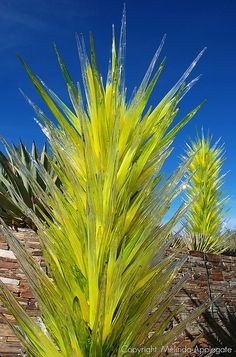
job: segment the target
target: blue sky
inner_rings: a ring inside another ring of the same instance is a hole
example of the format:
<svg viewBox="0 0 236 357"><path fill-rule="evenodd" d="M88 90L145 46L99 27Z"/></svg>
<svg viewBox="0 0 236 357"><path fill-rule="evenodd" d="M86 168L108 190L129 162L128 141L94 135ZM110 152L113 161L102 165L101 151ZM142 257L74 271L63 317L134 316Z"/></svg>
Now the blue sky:
<svg viewBox="0 0 236 357"><path fill-rule="evenodd" d="M165 169L170 172L177 164L188 136L194 136L196 127L204 129L214 135L215 141L221 136L225 146L227 156L223 169L224 173L230 170L225 180L224 189L231 198L229 205L230 210L230 226L236 226L236 113L235 109L236 95L235 85L236 81L236 23L235 19L236 5L235 0L150 0L143 1L129 0L125 2L127 7L127 41L126 84L130 93L133 87L139 83L164 33L168 33L162 56L167 55L167 62L165 70L153 95L155 101L172 86L197 54L206 45L208 49L193 73L193 77L199 74L203 74L202 78L181 103L181 114L185 114L204 99L208 100L200 112L182 131L176 139L174 152ZM75 33L83 32L86 38L89 31L93 31L100 70L105 75L110 54L111 24L115 24L118 32L124 1L58 0L0 0L0 87L1 119L0 132L10 142L18 142L19 138L29 146L33 139L41 146L45 139L33 119L32 110L24 100L17 88L21 88L35 101L41 105L41 101L34 90L16 56L18 52L39 76L66 101L66 92L54 53L52 43L56 43L71 71L75 80L80 80L80 71L75 39Z"/></svg>

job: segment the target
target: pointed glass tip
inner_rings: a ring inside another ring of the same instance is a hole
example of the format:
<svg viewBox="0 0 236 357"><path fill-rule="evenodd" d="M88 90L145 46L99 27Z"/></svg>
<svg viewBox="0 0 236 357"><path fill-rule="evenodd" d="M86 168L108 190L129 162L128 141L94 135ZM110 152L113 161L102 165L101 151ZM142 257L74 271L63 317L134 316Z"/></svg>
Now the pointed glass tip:
<svg viewBox="0 0 236 357"><path fill-rule="evenodd" d="M123 6L122 19L122 21L125 16L126 18L126 3L124 2Z"/></svg>
<svg viewBox="0 0 236 357"><path fill-rule="evenodd" d="M179 100L180 102L184 97L192 88L199 80L202 76L202 74L201 74L195 78L190 82L188 83L184 89L182 94Z"/></svg>
<svg viewBox="0 0 236 357"><path fill-rule="evenodd" d="M42 125L42 123L40 123L38 119L34 117L33 120L34 118L34 120L40 128L44 134L48 139L50 139L50 135L49 130L45 127L47 126Z"/></svg>
<svg viewBox="0 0 236 357"><path fill-rule="evenodd" d="M118 58L118 65L120 73L120 89L123 94L124 94L125 88L125 66L126 46L126 5L124 4L122 17L120 33L119 47Z"/></svg>
<svg viewBox="0 0 236 357"><path fill-rule="evenodd" d="M169 93L173 97L179 89L181 86L189 76L197 64L204 53L206 51L207 47L204 47L196 57L184 73L174 86ZM189 84L190 87L196 83L199 78L198 76L197 78L193 80L193 82Z"/></svg>

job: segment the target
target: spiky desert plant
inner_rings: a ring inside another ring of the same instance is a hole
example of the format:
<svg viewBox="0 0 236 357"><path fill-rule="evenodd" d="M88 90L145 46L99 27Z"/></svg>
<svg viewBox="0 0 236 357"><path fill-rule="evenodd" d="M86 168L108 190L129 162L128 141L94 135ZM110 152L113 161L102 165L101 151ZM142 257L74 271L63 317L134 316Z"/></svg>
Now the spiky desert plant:
<svg viewBox="0 0 236 357"><path fill-rule="evenodd" d="M225 235L226 233L228 237L227 240L227 250L223 253L225 254L233 256L236 256L236 229L227 228L225 231Z"/></svg>
<svg viewBox="0 0 236 357"><path fill-rule="evenodd" d="M176 134L192 117L199 109L201 104L170 129L178 110L178 101L191 86L183 83L203 53L202 51L177 83L156 106L145 111L146 104L164 66L164 60L150 81L150 77L163 44L158 49L142 82L129 105L126 104L124 78L125 34L125 13L123 17L119 50L117 56L114 32L112 42L112 59L105 88L98 72L92 36L90 40L91 61L87 57L83 40L78 40L86 102L84 107L80 88L74 85L60 54L56 51L67 86L72 105L73 111L64 103L35 76L27 65L23 63L33 83L58 122L58 127L35 105L31 102L41 122L42 128L48 138L55 161L50 162L61 181L62 189L58 188L53 180L40 163L34 162L48 190L44 191L16 155L12 152L17 167L32 183L33 191L48 214L41 220L24 203L12 187L12 192L20 201L21 207L36 224L41 245L49 272L48 277L34 260L8 230L4 228L7 239L28 279L41 311L43 323L40 327L31 319L1 282L0 296L4 304L15 317L20 328L12 327L27 349L29 356L55 357L60 356L125 356L129 348L141 346L153 325L159 323L155 333L145 344L146 349L155 346L157 356L160 348L168 344L182 331L186 321L167 333L163 333L177 310L159 320L182 284L177 284L170 288L183 259L175 261L175 253L164 256L171 243L168 235L187 209L186 205L181 206L169 221L163 224L162 221L172 201L183 187L177 186L189 163L184 164L167 180L160 184L161 177L160 170L164 162L171 152L171 144ZM200 314L197 309L188 321Z"/></svg>
<svg viewBox="0 0 236 357"><path fill-rule="evenodd" d="M232 356L236 351L236 313L234 309L227 307L224 310L216 305L216 312L214 313L207 311L203 314L206 322L207 323L201 326L205 338L208 342L211 347L217 349L222 353L219 355L227 357Z"/></svg>
<svg viewBox="0 0 236 357"><path fill-rule="evenodd" d="M221 174L222 166L224 159L224 149L222 144L221 147L218 143L212 144L212 138L208 135L206 138L202 130L202 135L197 134L196 140L190 140L190 144L187 144L186 153L183 157L183 161L189 160L192 155L195 155L189 167L189 173L192 177L186 188L186 192L187 202L191 202L195 198L196 198L186 215L185 230L185 241L189 249L215 253L218 254L224 251L226 248L227 235L223 233L223 226L225 219L225 203L226 199L221 188L223 181L224 175Z"/></svg>
<svg viewBox="0 0 236 357"><path fill-rule="evenodd" d="M217 355L227 357L234 355L236 351L236 314L235 307L225 305L224 301L219 301L217 298L217 302L214 303L213 309L207 309L202 315L203 321L198 323L198 327L201 332L197 337L188 330L186 332L188 337L192 342L190 348L189 344L187 349L192 348L196 355L202 357L209 357ZM184 346L184 335L180 345L180 346ZM183 357L187 355L184 353ZM195 302L196 306L199 305Z"/></svg>
<svg viewBox="0 0 236 357"><path fill-rule="evenodd" d="M19 202L19 195L28 208L34 210L36 214L41 216L41 214L37 208L36 203L40 206L36 196L34 195L31 187L31 183L27 175L26 175L15 166L15 157L22 162L31 173L31 175L44 191L48 191L44 181L40 176L36 167L34 161L39 162L50 175L58 186L60 183L58 178L51 166L48 159L46 144L40 152L33 141L32 145L31 154L21 141L18 147L14 145L11 151L7 150L5 155L0 150L0 216L7 225L17 228L22 227L27 227L34 228L35 226L33 222L26 216L20 207ZM12 186L18 195L12 194Z"/></svg>

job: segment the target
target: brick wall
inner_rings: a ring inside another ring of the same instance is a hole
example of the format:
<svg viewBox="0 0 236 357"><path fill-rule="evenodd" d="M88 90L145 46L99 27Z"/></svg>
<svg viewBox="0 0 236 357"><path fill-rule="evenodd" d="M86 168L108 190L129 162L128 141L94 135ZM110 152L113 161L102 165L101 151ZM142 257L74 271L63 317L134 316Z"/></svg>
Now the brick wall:
<svg viewBox="0 0 236 357"><path fill-rule="evenodd" d="M33 297L25 277L20 268L13 253L9 249L9 248L4 238L0 233L0 278L15 295L20 303L32 318L36 318L39 313L37 309L37 305ZM13 357L20 355L21 347L19 342L12 331L4 321L1 315L4 314L9 321L14 321L13 317L9 315L7 311L0 302L0 356L9 356ZM23 231L14 233L17 237L27 248L39 263L43 266L39 244L35 233L30 231Z"/></svg>
<svg viewBox="0 0 236 357"><path fill-rule="evenodd" d="M232 311L236 312L236 257L223 255L205 254L193 251L190 252L187 260L179 274L180 275L190 273L190 278L184 286L173 303L173 307L184 301L185 307L184 311L179 316L181 320L187 317L193 308L210 299L214 300L215 304L210 305L207 311L211 312L219 324L222 325L222 322L218 319L217 306L223 313L227 314L227 307ZM208 325L203 315L202 315L189 326L188 325L184 335L182 335L176 342L177 346L182 339L182 346L190 347L194 338L200 335L201 331L200 326L206 329ZM199 340L200 347L216 347L214 346L209 346L204 337ZM187 356L197 356L193 353Z"/></svg>
<svg viewBox="0 0 236 357"><path fill-rule="evenodd" d="M186 307L180 318L185 318L192 309L211 296L213 298L223 293L223 296L219 299L218 303L224 310L226 305L236 309L236 257L220 256L216 256L212 254L206 254L206 263L203 254L198 252L190 252L187 260L179 274L179 276L186 273L190 274L190 278L175 300L172 307L176 304L184 302ZM9 249L3 236L0 233L0 278L9 288L18 299L20 303L33 318L37 318L39 314L36 303L32 295L26 280L16 260L14 255ZM0 302L0 356L8 356L15 357L20 355L21 347L19 342L12 332L1 317L3 313L9 320L14 321ZM39 262L42 267L44 266L37 237L35 233L31 231L21 231L15 233L16 237L25 244L27 248L31 253ZM202 317L189 327L188 331L193 337L199 334L199 322L205 323ZM182 337L186 340L185 344L189 344L189 338Z"/></svg>

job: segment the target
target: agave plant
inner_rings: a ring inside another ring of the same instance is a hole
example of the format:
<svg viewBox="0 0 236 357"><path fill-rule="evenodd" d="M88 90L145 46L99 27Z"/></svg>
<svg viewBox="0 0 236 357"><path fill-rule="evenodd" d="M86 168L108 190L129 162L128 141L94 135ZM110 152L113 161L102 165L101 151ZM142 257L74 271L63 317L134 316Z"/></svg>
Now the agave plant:
<svg viewBox="0 0 236 357"><path fill-rule="evenodd" d="M200 334L196 336L188 330L186 330L186 334L181 342L179 350L184 350L184 338L187 336L189 340L188 349L189 351L192 348L193 353L200 357L209 357L218 355L224 357L229 357L235 355L236 349L236 313L235 308L226 306L222 306L222 301L220 305L219 301L214 303L214 309L208 309L202 314L203 322L198 323L199 330ZM194 303L197 307L199 303L195 301ZM187 355L184 353L183 357Z"/></svg>
<svg viewBox="0 0 236 357"><path fill-rule="evenodd" d="M204 315L206 321L206 325L202 325L201 327L204 333L204 337L208 342L212 349L215 349L222 352L220 355L225 357L232 356L236 351L236 314L234 310L227 307L225 313L220 307L216 306L217 307L217 311L214 315L210 312L205 312Z"/></svg>
<svg viewBox="0 0 236 357"><path fill-rule="evenodd" d="M186 149L186 154L183 158L183 161L189 160L190 156L195 155L189 167L189 173L192 177L189 183L186 187L186 192L187 202L191 202L193 198L197 197L186 215L185 230L186 235L184 240L190 250L196 250L218 254L227 249L227 235L223 231L225 219L225 203L227 199L221 190L224 175L220 175L224 158L224 152L223 145L219 146L218 142L212 145L212 137L209 136L205 137L203 131L201 138L198 134L195 141L191 140Z"/></svg>
<svg viewBox="0 0 236 357"><path fill-rule="evenodd" d="M227 249L224 253L224 254L234 256L236 255L236 231L234 227L234 229L228 228L225 231L225 235L226 233L228 237L227 240Z"/></svg>
<svg viewBox="0 0 236 357"><path fill-rule="evenodd" d="M50 175L57 185L59 185L59 180L51 166L48 159L46 144L40 153L33 141L31 152L30 154L22 143L18 146L14 145L11 151L7 150L7 157L0 151L0 216L8 226L14 226L15 228L22 227L27 227L34 228L35 226L33 222L25 215L20 207L18 195L20 197L28 208L34 210L37 215L41 215L36 207L36 203L40 205L32 190L29 178L15 166L15 157L22 162L29 171L30 171L33 178L40 186L44 191L48 191L44 181L40 176L34 163L34 161L39 162ZM12 193L12 186L17 193L17 196Z"/></svg>
<svg viewBox="0 0 236 357"><path fill-rule="evenodd" d="M46 186L46 191L41 187L21 160L11 151L18 170L30 180L34 194L47 214L40 210L43 220L28 208L13 186L10 193L19 200L20 207L36 225L44 257L49 270L49 277L44 272L4 225L6 237L28 279L42 314L40 326L28 316L1 281L0 296L4 304L15 317L19 327L11 326L24 345L29 356L45 357L120 356L127 355L130 349L155 346L157 357L161 348L174 340L186 325L186 320L172 330L165 333L166 328L178 309L160 319L177 292L181 289L183 281L170 287L184 259L174 260L176 253L165 255L171 243L170 232L188 208L184 203L167 222L163 223L163 219L172 201L183 189L178 184L190 162L181 165L171 177L161 182L161 167L172 150L171 145L177 133L193 116L200 109L200 104L170 129L178 110L178 102L196 80L186 85L185 81L204 51L201 52L177 83L154 108L145 109L150 96L164 66L164 60L151 79L152 72L164 42L159 47L142 82L130 103L126 105L124 77L125 36L125 16L124 12L119 48L117 54L114 31L112 39L112 56L105 87L98 71L92 35L90 39L91 60L87 56L83 39L78 39L78 44L86 102L84 106L80 87L75 85L57 49L56 53L64 76L73 110L68 107L61 99L40 80L22 60L24 66L31 80L57 121L57 126L33 103L29 100L41 122L42 129L47 136L55 160L50 163L61 181L62 189L58 188L53 179L40 162L34 164ZM195 318L204 307L200 307L189 317L188 322ZM151 338L146 338L156 323L160 322Z"/></svg>

